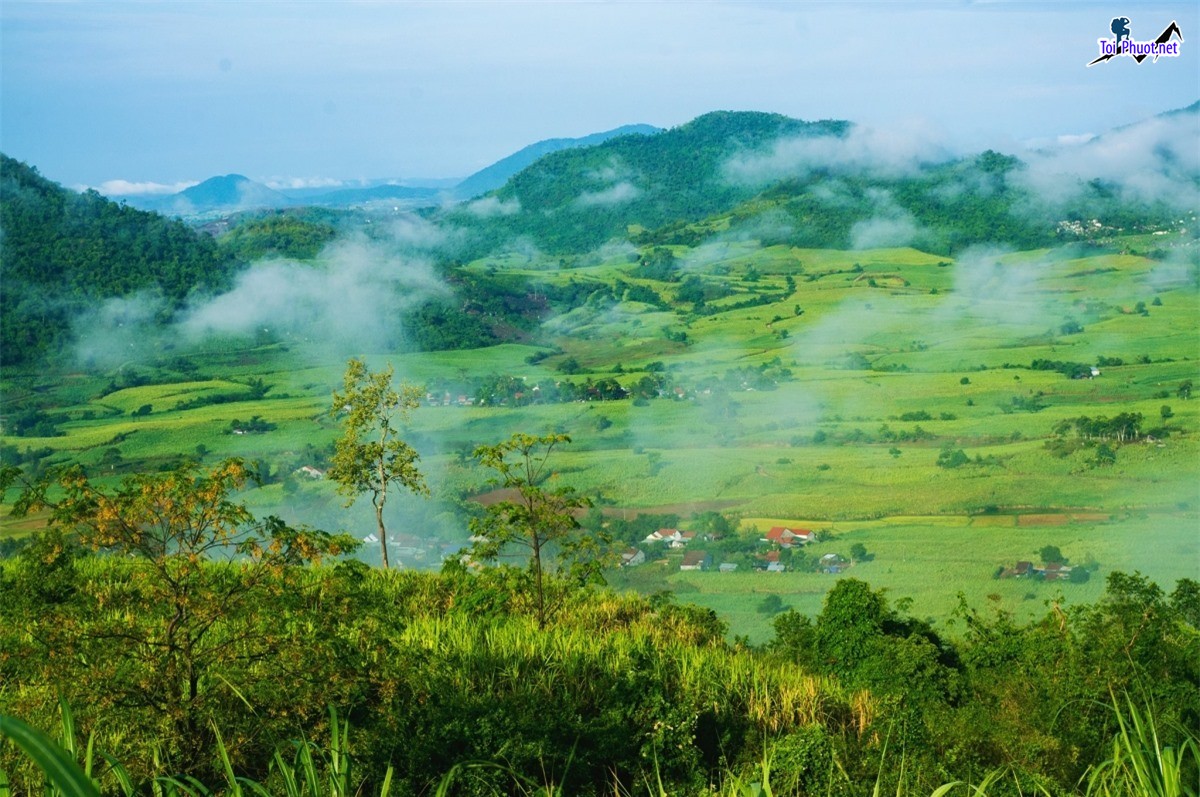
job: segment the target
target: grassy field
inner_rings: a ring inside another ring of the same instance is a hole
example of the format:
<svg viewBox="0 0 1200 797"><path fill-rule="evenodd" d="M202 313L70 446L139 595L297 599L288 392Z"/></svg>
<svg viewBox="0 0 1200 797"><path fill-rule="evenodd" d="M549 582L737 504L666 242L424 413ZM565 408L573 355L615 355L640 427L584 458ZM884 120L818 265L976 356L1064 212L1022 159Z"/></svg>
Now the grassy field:
<svg viewBox="0 0 1200 797"><path fill-rule="evenodd" d="M453 352L366 355L372 368L394 363L398 376L418 384L464 385L489 374L517 377L529 386L612 377L628 386L654 372L667 380L666 396L647 401L581 402L527 406L425 406L415 411L406 434L423 453L422 465L438 498L484 488L482 475L463 467L464 453L517 431L570 433L574 442L557 461L560 477L613 510L689 513L717 508L750 526L793 517L834 531L835 539L814 548L817 553L861 542L877 557L847 571L914 603L914 612L945 620L962 592L973 602L1028 616L1061 589L1070 601L1096 598L1106 569L1138 569L1164 582L1200 572L1199 403L1185 395L1200 356L1195 252L1164 262L1126 254L1082 254L1078 251L966 252L953 260L910 249L825 251L737 242L673 248L681 271L726 294L703 308L625 302L582 306L548 320L532 342ZM9 454L50 449L41 462L77 461L110 478L191 458L210 462L229 455L261 460L278 480L302 464L316 464L339 431L327 410L346 360L300 348L224 341L186 354L182 370L175 351L142 368L151 383L120 388L120 369L3 374L5 409L33 406L58 417L59 436L1 438ZM729 618L734 633L765 639L770 621L754 609L764 594L777 593L797 609L813 612L836 575L680 572L620 577L635 589L666 587ZM1141 412L1144 428L1165 427L1166 437L1116 447L1114 463L1098 464L1094 445L1057 457L1046 448L1056 424L1083 416L1110 416ZM527 273L545 281L587 280L647 285L670 301L680 286L632 277L628 255L579 259L579 269L535 257L479 261L471 266ZM996 566L1027 557L1045 544L1057 544L1075 562L1090 558L1100 569L1088 585L992 581ZM277 481L251 494L255 509L297 516L320 504L319 522L358 530L357 515L339 519L329 485L285 491ZM439 521L413 530L453 540L467 535L448 502L420 510ZM1097 364L1099 376L1080 380L1029 366L1037 359ZM276 427L260 434L234 434L230 423L257 416ZM970 461L951 470L937 465L942 449L962 450ZM37 525L4 519L0 534L24 534ZM557 368L571 357L587 372L566 377ZM1064 524L1036 522L1038 516L1075 518Z"/></svg>

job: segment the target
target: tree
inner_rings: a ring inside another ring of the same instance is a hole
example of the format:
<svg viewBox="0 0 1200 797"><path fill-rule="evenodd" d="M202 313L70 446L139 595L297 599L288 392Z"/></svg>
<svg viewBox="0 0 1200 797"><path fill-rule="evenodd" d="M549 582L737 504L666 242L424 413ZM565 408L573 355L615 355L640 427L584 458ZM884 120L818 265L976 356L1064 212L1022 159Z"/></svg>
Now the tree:
<svg viewBox="0 0 1200 797"><path fill-rule="evenodd" d="M598 580L603 565L605 537L601 533L583 534L575 517L576 510L592 504L587 498L576 495L571 486L547 486L558 477L548 468L551 455L559 446L571 442L566 434L529 435L517 432L506 442L478 447L473 454L481 465L496 472L492 484L513 497L488 506L483 516L473 519L470 525L472 533L477 539L472 549L472 557L484 560L495 560L507 545L516 544L529 548L529 565L534 582L534 595L539 627L544 628L549 614L545 594L545 577L552 555L557 559L557 571L581 583Z"/></svg>
<svg viewBox="0 0 1200 797"><path fill-rule="evenodd" d="M397 485L422 495L429 494L423 476L415 465L420 455L398 436L397 424L406 420L410 411L419 405L422 389L402 381L398 391L392 385L394 370L390 364L385 371L372 373L362 359L354 358L349 361L344 377L343 391L333 393L333 413L346 413L343 434L337 441L328 476L337 483L338 492L350 496L345 506L353 504L359 494L369 492L374 506L383 567L389 567L386 531L383 515L390 485Z"/></svg>
<svg viewBox="0 0 1200 797"><path fill-rule="evenodd" d="M33 575L41 582L51 575L55 593L40 595L44 603L61 604L74 589L64 567L72 569L68 544L75 539L84 546L111 553L126 577L109 582L93 579L78 601L30 611L29 627L49 652L45 665L62 687L105 709L151 709L169 730L165 752L186 768L197 766L208 719L227 694L222 684L238 681L281 643L281 629L263 621L259 610L281 592L297 590L280 577L293 566L354 550L358 544L348 535L333 535L313 529L290 527L277 517L257 519L230 495L246 486L253 474L241 460L230 459L205 472L190 464L168 473L129 476L113 490L95 486L79 466L26 485L13 510L19 514L48 509L50 521ZM17 475L9 470L0 486Z"/></svg>
<svg viewBox="0 0 1200 797"><path fill-rule="evenodd" d="M1058 546L1050 545L1046 545L1037 551L1042 562L1047 564L1058 563L1065 563L1066 560Z"/></svg>
<svg viewBox="0 0 1200 797"><path fill-rule="evenodd" d="M864 544L862 543L854 543L850 548L850 555L852 560L856 562L866 561L868 554Z"/></svg>

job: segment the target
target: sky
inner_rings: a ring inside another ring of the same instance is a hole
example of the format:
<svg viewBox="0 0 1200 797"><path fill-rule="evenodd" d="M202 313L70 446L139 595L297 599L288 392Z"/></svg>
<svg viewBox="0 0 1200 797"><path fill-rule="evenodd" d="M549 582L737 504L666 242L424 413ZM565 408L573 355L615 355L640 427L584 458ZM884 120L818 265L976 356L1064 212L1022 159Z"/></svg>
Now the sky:
<svg viewBox="0 0 1200 797"><path fill-rule="evenodd" d="M236 0L225 2L4 2L0 3L0 151L36 166L43 175L71 187L95 186L112 196L139 190L171 191L214 175L239 173L274 186L339 185L361 180L463 177L539 139L582 135L636 122L671 127L717 109L772 111L807 120L841 118L879 128L924 129L963 152L992 148L1007 152L1098 133L1200 100L1200 4L1189 2L753 2L749 0L585 2L351 2ZM1116 16L1128 17L1134 41L1152 40L1174 19L1184 35L1179 57L1136 63L1126 57L1087 68Z"/></svg>

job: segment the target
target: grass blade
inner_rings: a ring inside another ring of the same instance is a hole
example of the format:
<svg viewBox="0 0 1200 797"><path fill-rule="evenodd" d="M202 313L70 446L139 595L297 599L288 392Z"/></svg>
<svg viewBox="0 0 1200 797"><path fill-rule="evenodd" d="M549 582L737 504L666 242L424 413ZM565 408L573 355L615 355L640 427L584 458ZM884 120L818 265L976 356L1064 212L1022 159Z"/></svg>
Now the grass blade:
<svg viewBox="0 0 1200 797"><path fill-rule="evenodd" d="M44 774L49 782L67 797L101 797L96 787L63 748L55 743L43 733L10 716L0 714L0 735L10 739L29 756Z"/></svg>

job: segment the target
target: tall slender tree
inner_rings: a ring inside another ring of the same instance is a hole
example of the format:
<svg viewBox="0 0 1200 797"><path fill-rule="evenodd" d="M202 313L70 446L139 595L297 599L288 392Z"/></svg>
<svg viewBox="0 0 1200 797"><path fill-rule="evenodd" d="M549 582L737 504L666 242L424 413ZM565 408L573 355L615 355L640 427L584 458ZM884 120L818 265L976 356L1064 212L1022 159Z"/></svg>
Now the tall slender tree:
<svg viewBox="0 0 1200 797"><path fill-rule="evenodd" d="M333 393L333 413L345 415L343 432L337 443L328 476L337 482L339 492L350 497L345 504L350 507L361 493L370 493L375 512L383 567L389 567L389 562L384 513L390 486L394 484L422 495L429 495L424 478L416 466L419 456L415 449L399 437L399 426L418 405L422 389L402 381L398 388L393 386L394 368L389 364L385 371L371 373L363 359L354 358L349 361L344 376L343 391Z"/></svg>
<svg viewBox="0 0 1200 797"><path fill-rule="evenodd" d="M596 582L607 560L609 540L604 531L584 532L575 518L577 511L592 504L590 500L576 494L570 486L552 484L557 475L549 466L550 457L557 447L570 442L570 437L564 434L530 435L516 432L508 441L478 447L473 454L481 465L495 472L493 484L512 497L489 505L482 516L471 520L471 529L476 538L471 555L480 560L495 560L508 545L528 547L530 554L529 567L533 579L534 597L539 627L544 628L552 611L546 598L545 577L548 571L576 583Z"/></svg>

